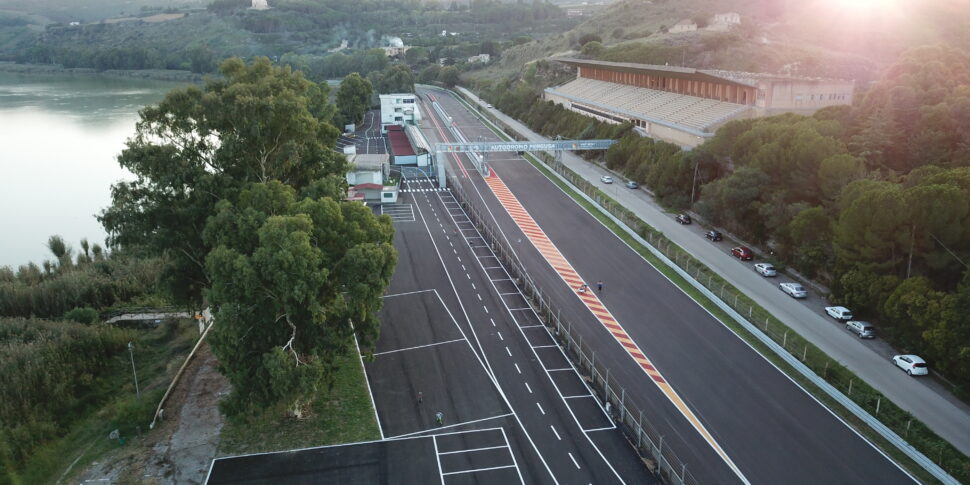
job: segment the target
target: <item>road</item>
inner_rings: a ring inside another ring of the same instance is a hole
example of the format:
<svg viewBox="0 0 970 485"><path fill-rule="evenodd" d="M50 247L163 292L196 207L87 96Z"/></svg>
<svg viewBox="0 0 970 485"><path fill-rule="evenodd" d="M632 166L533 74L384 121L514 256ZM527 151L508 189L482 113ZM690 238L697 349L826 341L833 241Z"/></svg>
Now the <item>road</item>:
<svg viewBox="0 0 970 485"><path fill-rule="evenodd" d="M439 191L430 180L405 174L406 189L398 203L381 207L396 223L395 245L400 253L400 263L387 293L413 299L413 292L435 291L490 377L511 417L510 436L522 435L524 439L515 440L521 453L520 468L529 467L527 483L655 483L585 383L565 357L476 230L449 191ZM379 413L384 434L419 433L421 422L396 409L381 413L381 389L389 386L406 387L423 392L429 403L438 395L446 416L460 416L465 408L487 402L489 382L479 382L468 375L445 387L429 385L428 376L441 370L413 368L395 363L381 372L371 372L384 356L378 355L374 364L368 365ZM413 326L427 317L428 304L399 306L384 313ZM415 332L410 328L382 334L381 341L396 348L407 348ZM471 404L449 405L461 391L475 398ZM441 359L441 365L453 368L455 359ZM442 342L450 342L452 335L438 335ZM493 409L491 415L504 415L501 410ZM399 296L388 296L388 304ZM380 378L386 385L373 381Z"/></svg>
<svg viewBox="0 0 970 485"><path fill-rule="evenodd" d="M563 275L549 264L545 255L537 250L493 193L489 184L472 169L457 178L470 194L479 194L481 202L541 287L582 333L585 341L602 350L596 358L609 360L613 378L622 381L628 395L654 414L649 418L692 469L692 474L702 483L723 483L735 481L730 469L714 450L712 441L721 447L742 472L739 478L755 483L912 483L910 477L665 278L528 163L511 154L495 154L488 162L536 223L586 282L604 280L603 303L712 435L712 440L703 439L665 393L658 390L571 288L564 283ZM498 139L449 95L438 95L443 107L471 140L483 135L492 140Z"/></svg>
<svg viewBox="0 0 970 485"><path fill-rule="evenodd" d="M666 212L645 191L625 189L615 184L613 189L603 188L620 203L721 276L795 331L851 370L870 385L917 418L965 454L970 454L970 406L957 399L939 383L931 379L911 378L889 363L891 356L898 353L881 340L862 341L825 316L823 309L827 304L823 297L813 296L805 301L794 300L781 293L777 285L785 279L766 279L754 272L750 263L743 263L730 256L730 243L712 244L703 237L705 229L696 225L684 227L673 220L673 215ZM563 155L563 163L590 182L597 183L602 175L617 175L568 152ZM491 108L492 113L534 142L548 140L533 132L521 123ZM484 111L486 103L464 90Z"/></svg>

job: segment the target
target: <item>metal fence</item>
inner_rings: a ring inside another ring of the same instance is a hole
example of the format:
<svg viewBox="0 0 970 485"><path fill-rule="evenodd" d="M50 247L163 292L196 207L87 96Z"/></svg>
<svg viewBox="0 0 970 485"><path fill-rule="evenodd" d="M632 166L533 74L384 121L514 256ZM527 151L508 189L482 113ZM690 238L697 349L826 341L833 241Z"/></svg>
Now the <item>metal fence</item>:
<svg viewBox="0 0 970 485"><path fill-rule="evenodd" d="M494 226L492 219L484 215L482 208L467 197L461 185L454 180L450 180L451 191L524 294L541 321L548 329L594 391L649 469L667 483L678 485L692 485L698 483L691 473L686 463L679 459L671 443L649 423L650 416L627 396L624 388L610 378L610 369L601 360L597 360L597 354L573 328L573 324L558 311L535 282L510 247L508 242Z"/></svg>
<svg viewBox="0 0 970 485"><path fill-rule="evenodd" d="M790 356L796 364L802 365L815 374L827 395L841 393L845 400L838 396L834 398L885 439L934 477L944 483L970 482L970 466L965 455L868 384L788 327L718 275L581 176L560 162L551 152L533 153L547 168L552 170L662 254L713 296L720 299L725 305L768 337L768 341L784 350L782 357ZM514 139L522 139L521 135L487 111L478 111L479 115ZM459 96L467 100L459 91Z"/></svg>

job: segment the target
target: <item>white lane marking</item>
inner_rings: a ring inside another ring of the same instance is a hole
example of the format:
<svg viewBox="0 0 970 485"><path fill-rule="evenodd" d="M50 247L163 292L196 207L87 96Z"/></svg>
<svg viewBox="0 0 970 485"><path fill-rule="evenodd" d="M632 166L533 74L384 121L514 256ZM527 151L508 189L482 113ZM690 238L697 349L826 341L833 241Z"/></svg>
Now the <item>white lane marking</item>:
<svg viewBox="0 0 970 485"><path fill-rule="evenodd" d="M516 369L519 374L521 374L522 373L517 363L514 363Z"/></svg>
<svg viewBox="0 0 970 485"><path fill-rule="evenodd" d="M581 467L573 456L571 452L569 452L567 453L573 462L577 469L581 469Z"/></svg>
<svg viewBox="0 0 970 485"><path fill-rule="evenodd" d="M466 267L462 264L461 266L464 272L465 270L467 273L467 271Z"/></svg>
<svg viewBox="0 0 970 485"><path fill-rule="evenodd" d="M485 306L483 306L483 308L486 314L489 313L488 308Z"/></svg>
<svg viewBox="0 0 970 485"><path fill-rule="evenodd" d="M466 274L466 278L470 280L470 276L467 272Z"/></svg>
<svg viewBox="0 0 970 485"><path fill-rule="evenodd" d="M375 353L371 355L375 356L382 355L393 353L405 351L445 344L463 341L466 339L462 338L461 339L457 339L446 341L423 345L393 350Z"/></svg>
<svg viewBox="0 0 970 485"><path fill-rule="evenodd" d="M583 429L584 432L594 432L599 431L612 430L617 429L614 427L601 427L603 428Z"/></svg>
<svg viewBox="0 0 970 485"><path fill-rule="evenodd" d="M513 465L509 465L492 467L466 470L450 472L442 473L442 475L449 475L469 473L475 473L483 471L487 471L491 470L502 469L517 467L514 463Z"/></svg>
<svg viewBox="0 0 970 485"><path fill-rule="evenodd" d="M505 350L506 350L509 357L511 357L511 353L509 348L508 347L507 345L505 348Z"/></svg>
<svg viewBox="0 0 970 485"><path fill-rule="evenodd" d="M527 382L524 382L525 386L530 394L534 393L533 392L531 389L531 388Z"/></svg>
<svg viewBox="0 0 970 485"><path fill-rule="evenodd" d="M494 319L490 318L490 321L493 327L497 326L496 325L494 321Z"/></svg>
<svg viewBox="0 0 970 485"><path fill-rule="evenodd" d="M473 283L471 283L473 291L474 290L476 290L477 289L475 284Z"/></svg>
<svg viewBox="0 0 970 485"><path fill-rule="evenodd" d="M482 297L481 293L475 293L475 297L476 296L478 297L478 301L482 301Z"/></svg>
<svg viewBox="0 0 970 485"><path fill-rule="evenodd" d="M439 452L438 455L443 455L461 453L481 451L495 449L503 449L508 447L503 445L501 446L495 446L478 448L459 450L443 452Z"/></svg>
<svg viewBox="0 0 970 485"><path fill-rule="evenodd" d="M429 289L427 290L420 290L408 292L399 293L387 295L384 295L383 298L390 298L400 296L410 295L414 294L428 292L432 292L436 290L432 289Z"/></svg>
<svg viewBox="0 0 970 485"><path fill-rule="evenodd" d="M541 406L539 402L536 402L536 404L542 415L544 415L546 414L544 410Z"/></svg>
<svg viewBox="0 0 970 485"><path fill-rule="evenodd" d="M504 337L503 339L501 332L497 332L498 338L502 341L504 341Z"/></svg>
<svg viewBox="0 0 970 485"><path fill-rule="evenodd" d="M544 348L557 347L557 345L540 345L536 346L531 347L535 349L541 348Z"/></svg>
<svg viewBox="0 0 970 485"><path fill-rule="evenodd" d="M546 369L547 372L562 371L568 371L575 370L572 368L558 368L556 369Z"/></svg>
<svg viewBox="0 0 970 485"><path fill-rule="evenodd" d="M439 475L442 485L444 485L445 479L443 474L443 470L441 466L440 458L440 454L438 452L438 448L435 436L432 436L433 440L436 457L438 471Z"/></svg>
<svg viewBox="0 0 970 485"><path fill-rule="evenodd" d="M557 439L561 441L562 439L554 427L555 426L550 425L550 427L555 435Z"/></svg>

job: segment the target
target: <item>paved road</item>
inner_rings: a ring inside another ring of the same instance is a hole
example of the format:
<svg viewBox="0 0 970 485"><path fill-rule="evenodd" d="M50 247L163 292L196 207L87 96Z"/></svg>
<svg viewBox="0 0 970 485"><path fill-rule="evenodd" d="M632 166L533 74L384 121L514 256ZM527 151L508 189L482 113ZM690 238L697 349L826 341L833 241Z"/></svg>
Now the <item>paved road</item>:
<svg viewBox="0 0 970 485"><path fill-rule="evenodd" d="M459 365L456 359L444 358L432 367L382 360L404 352L379 354L367 368L385 435L416 433L433 427L409 415L416 391L423 392L425 403L439 402L446 416L454 416L457 423L506 414L510 437L520 436L511 445L523 455L518 467L530 466L528 483L655 483L652 477L552 339L449 192L437 190L434 184L424 178L405 178L407 191L398 203L380 208L396 221L395 244L400 252L400 261L388 293L384 321L405 322L407 326L382 331L377 353L410 348L422 339L448 343L434 346L446 348L467 345L480 360L480 365ZM421 324L434 316L437 308L444 308L465 342L457 342L454 333L440 333L421 339ZM491 400L489 387L496 389L506 411L494 406L465 416L468 408L480 408ZM406 411L385 403L394 402L395 389L405 388ZM451 372L457 379L438 382L431 378L437 374ZM442 304L436 307L427 292L430 288ZM480 381L482 374L494 376L494 383ZM400 298L411 300L408 304L393 303ZM420 299L410 292L425 292Z"/></svg>
<svg viewBox="0 0 970 485"><path fill-rule="evenodd" d="M902 408L908 411L963 452L970 455L970 406L958 400L939 383L930 379L910 377L890 364L890 357L898 353L881 340L861 341L824 315L823 307L828 305L822 297L814 295L805 301L794 300L781 293L777 285L786 279L766 279L754 272L750 263L744 263L730 257L730 243L712 244L703 237L704 227L678 225L671 215L660 208L646 192L626 189L619 184L601 187L622 204L674 242L726 279L791 328L847 367ZM597 183L602 175L613 174L600 167L585 161L573 153L566 152L562 162L590 182ZM531 140L540 141L548 140L512 118L492 109L491 112ZM485 103L478 99L480 108L485 110ZM468 95L477 100L472 93L464 90Z"/></svg>
<svg viewBox="0 0 970 485"><path fill-rule="evenodd" d="M911 478L696 304L526 162L505 160L493 156L489 163L558 248L586 281L605 280L607 287L602 296L603 302L709 429L747 479L754 483L907 483ZM585 341L603 350L597 358L610 359L615 378L624 381L627 393L655 414L651 418L689 464L700 482L723 483L730 472L699 436L631 361L521 232L477 174L470 170L468 178L458 177L461 184L480 196L534 277L562 309L562 313L573 318ZM470 138L490 134L452 98L439 96L446 110Z"/></svg>

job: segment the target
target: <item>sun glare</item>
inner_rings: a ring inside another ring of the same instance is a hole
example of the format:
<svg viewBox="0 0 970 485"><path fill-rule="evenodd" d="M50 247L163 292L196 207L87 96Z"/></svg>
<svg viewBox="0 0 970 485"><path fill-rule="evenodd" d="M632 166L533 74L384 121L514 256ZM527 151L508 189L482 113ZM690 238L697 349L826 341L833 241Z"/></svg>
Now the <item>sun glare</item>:
<svg viewBox="0 0 970 485"><path fill-rule="evenodd" d="M878 13L896 9L901 0L833 0L831 3L847 10L862 13Z"/></svg>

